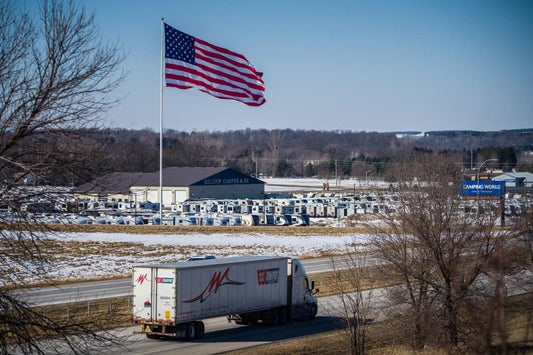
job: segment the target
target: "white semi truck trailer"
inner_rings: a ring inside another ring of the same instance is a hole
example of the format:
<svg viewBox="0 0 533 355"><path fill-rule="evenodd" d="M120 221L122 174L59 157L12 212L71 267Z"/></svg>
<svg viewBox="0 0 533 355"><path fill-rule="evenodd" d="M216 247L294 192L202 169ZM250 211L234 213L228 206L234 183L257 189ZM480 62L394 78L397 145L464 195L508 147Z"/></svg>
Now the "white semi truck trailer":
<svg viewBox="0 0 533 355"><path fill-rule="evenodd" d="M290 320L313 319L317 312L317 300L314 294L314 282L309 282L303 266L299 260L285 257L255 256L248 256L164 264L142 265L133 267L133 322L141 325L141 330L149 338L171 337L188 339L201 338L206 330L202 319L225 316L239 324L261 324L271 325L282 324Z"/></svg>

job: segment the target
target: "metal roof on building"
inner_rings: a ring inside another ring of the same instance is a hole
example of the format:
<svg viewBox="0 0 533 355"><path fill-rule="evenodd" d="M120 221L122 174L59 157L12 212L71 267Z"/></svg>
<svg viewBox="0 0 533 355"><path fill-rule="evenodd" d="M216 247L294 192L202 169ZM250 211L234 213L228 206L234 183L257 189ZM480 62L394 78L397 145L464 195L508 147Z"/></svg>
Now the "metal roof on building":
<svg viewBox="0 0 533 355"><path fill-rule="evenodd" d="M82 185L75 189L77 193L91 192L92 193L116 193L129 194L130 187L136 184L138 180L142 177L143 173L116 172L100 177L99 177L88 183Z"/></svg>
<svg viewBox="0 0 533 355"><path fill-rule="evenodd" d="M532 182L533 180L533 174L529 172L507 172L499 175L493 178L493 180L505 180L510 178L512 179L516 179L523 178L528 182Z"/></svg>
<svg viewBox="0 0 533 355"><path fill-rule="evenodd" d="M201 180L226 170L229 168L219 167L168 167L163 169L163 186L189 186ZM135 184L137 186L159 186L160 173L158 172L144 174Z"/></svg>
<svg viewBox="0 0 533 355"><path fill-rule="evenodd" d="M218 167L169 167L163 169L163 186L182 186L201 185L205 184L214 185L220 185L231 184L232 178L245 178L249 184L264 184L264 182L236 171L230 168ZM155 172L150 174L144 174L135 185L138 186L159 186L159 172ZM215 182L220 179L220 183ZM221 181L230 181L225 183Z"/></svg>
<svg viewBox="0 0 533 355"><path fill-rule="evenodd" d="M185 186L209 184L210 185L224 185L233 184L235 179L246 179L238 183L255 184L265 184L265 182L234 170L234 169L222 167L168 167L163 169L163 186L167 187L172 186ZM111 193L129 193L131 186L159 186L160 176L159 171L151 173L112 173L96 179L79 187L76 192L89 192L96 193L100 192ZM220 179L220 183L216 182Z"/></svg>

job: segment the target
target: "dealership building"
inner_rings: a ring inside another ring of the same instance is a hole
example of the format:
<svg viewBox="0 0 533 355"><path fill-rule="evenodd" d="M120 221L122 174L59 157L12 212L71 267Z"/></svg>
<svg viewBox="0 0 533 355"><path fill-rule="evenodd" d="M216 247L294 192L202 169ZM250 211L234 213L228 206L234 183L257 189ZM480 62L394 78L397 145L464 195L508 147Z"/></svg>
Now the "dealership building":
<svg viewBox="0 0 533 355"><path fill-rule="evenodd" d="M162 200L164 207L187 200L212 199L264 199L265 184L264 182L230 168L218 167L170 167L162 169ZM115 173L96 180L78 189L84 194L78 194L78 198L84 196L100 200L129 201L137 203L146 202L159 203L161 199L160 180L160 172L152 173Z"/></svg>

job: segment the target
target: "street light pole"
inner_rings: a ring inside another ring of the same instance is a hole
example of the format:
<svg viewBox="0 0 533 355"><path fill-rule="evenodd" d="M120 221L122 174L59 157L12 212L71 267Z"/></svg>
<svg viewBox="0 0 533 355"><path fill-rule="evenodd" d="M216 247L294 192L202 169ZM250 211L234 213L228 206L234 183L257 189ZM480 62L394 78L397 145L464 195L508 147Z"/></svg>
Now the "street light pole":
<svg viewBox="0 0 533 355"><path fill-rule="evenodd" d="M338 170L337 159L335 159L335 186L338 187Z"/></svg>
<svg viewBox="0 0 533 355"><path fill-rule="evenodd" d="M368 187L368 173L372 171L370 170L369 170L365 172L365 182Z"/></svg>

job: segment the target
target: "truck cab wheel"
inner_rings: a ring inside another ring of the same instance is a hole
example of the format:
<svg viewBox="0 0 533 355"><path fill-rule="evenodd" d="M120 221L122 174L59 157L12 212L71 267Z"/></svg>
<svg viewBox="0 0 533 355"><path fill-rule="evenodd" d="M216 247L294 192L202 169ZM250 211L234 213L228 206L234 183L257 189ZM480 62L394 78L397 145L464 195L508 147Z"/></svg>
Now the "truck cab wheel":
<svg viewBox="0 0 533 355"><path fill-rule="evenodd" d="M310 310L309 319L314 319L316 317L317 311L317 306L314 304L313 304Z"/></svg>

